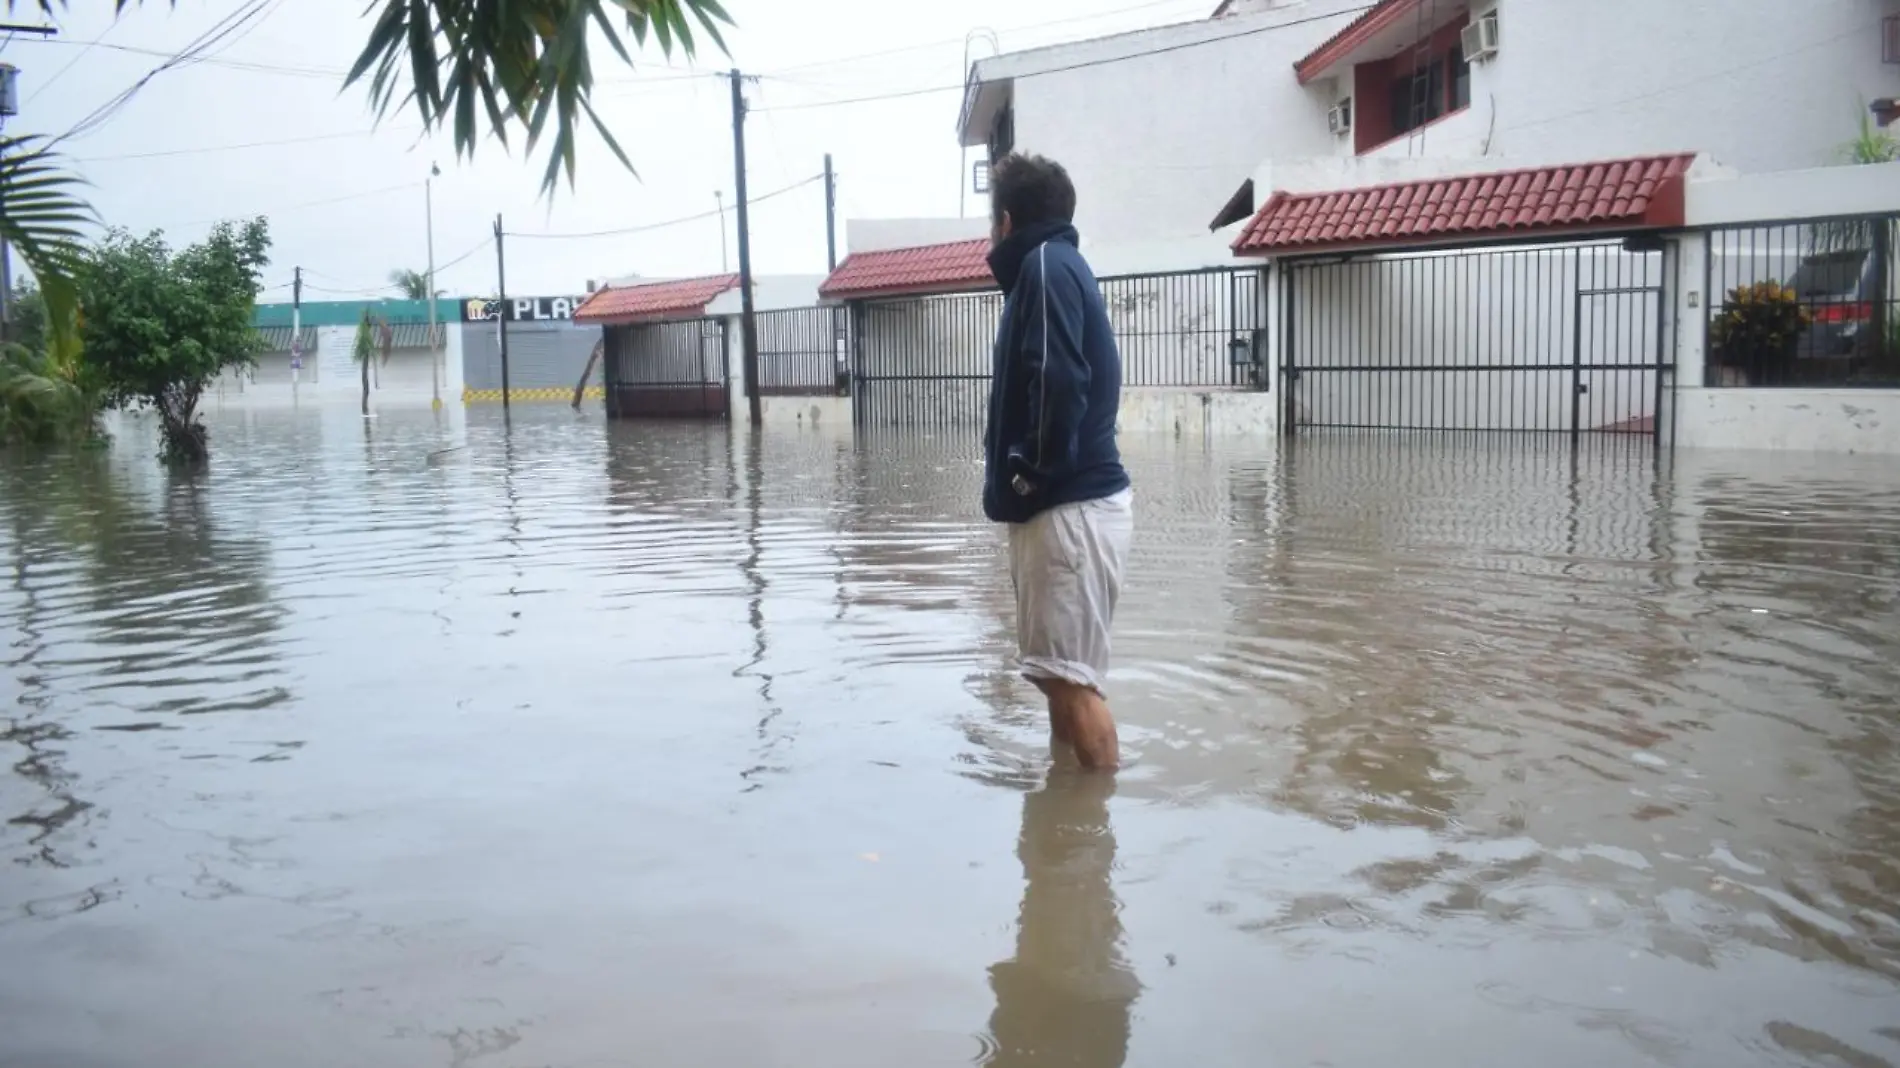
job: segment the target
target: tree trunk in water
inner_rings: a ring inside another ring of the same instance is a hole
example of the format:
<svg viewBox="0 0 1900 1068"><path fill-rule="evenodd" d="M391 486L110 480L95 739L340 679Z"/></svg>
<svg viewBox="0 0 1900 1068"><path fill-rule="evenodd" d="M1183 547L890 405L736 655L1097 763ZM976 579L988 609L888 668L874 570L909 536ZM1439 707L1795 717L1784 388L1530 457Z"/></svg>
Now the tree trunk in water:
<svg viewBox="0 0 1900 1068"><path fill-rule="evenodd" d="M157 406L161 417L162 454L170 462L196 465L208 460L208 441L205 428L195 420L196 392L183 395L161 397Z"/></svg>
<svg viewBox="0 0 1900 1068"><path fill-rule="evenodd" d="M589 359L575 388L572 399L572 406L575 410L579 410L583 402L585 389L596 365L602 355L604 347L604 341L597 343L590 352Z"/></svg>
<svg viewBox="0 0 1900 1068"><path fill-rule="evenodd" d="M366 354L361 363L361 380L362 388L361 411L364 416L368 415L370 392L371 355Z"/></svg>

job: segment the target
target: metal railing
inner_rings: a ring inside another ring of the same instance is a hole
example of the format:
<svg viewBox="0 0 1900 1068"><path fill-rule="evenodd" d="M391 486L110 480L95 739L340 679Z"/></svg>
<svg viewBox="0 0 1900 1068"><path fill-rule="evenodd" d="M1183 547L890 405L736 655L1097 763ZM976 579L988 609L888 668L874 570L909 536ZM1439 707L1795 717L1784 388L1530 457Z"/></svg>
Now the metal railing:
<svg viewBox="0 0 1900 1068"><path fill-rule="evenodd" d="M1706 233L1705 386L1900 388L1900 295L1896 291L1896 250L1900 248L1900 218L1886 215L1721 227Z"/></svg>
<svg viewBox="0 0 1900 1068"><path fill-rule="evenodd" d="M1099 286L1120 351L1124 387L1240 387L1260 384L1255 377L1256 328L1260 325L1259 270L1251 268L1215 268L1203 270L1114 276L1100 279Z"/></svg>
<svg viewBox="0 0 1900 1068"><path fill-rule="evenodd" d="M1656 433L1665 385L1674 367L1663 338L1663 255L1610 243L1376 256L1342 262L1294 262L1284 272L1285 333L1281 373L1287 382L1283 423L1288 433L1309 427L1394 430Z"/></svg>
<svg viewBox="0 0 1900 1068"><path fill-rule="evenodd" d="M607 403L610 416L675 416L713 418L722 417L728 410L726 366L727 326L725 319L705 318L671 322L606 328Z"/></svg>
<svg viewBox="0 0 1900 1068"><path fill-rule="evenodd" d="M985 292L868 301L852 306L854 417L859 426L885 426L981 424L985 416L992 355L1003 304L1001 293Z"/></svg>
<svg viewBox="0 0 1900 1068"><path fill-rule="evenodd" d="M836 395L849 391L849 317L842 306L811 306L757 312L756 319L760 385L762 395Z"/></svg>

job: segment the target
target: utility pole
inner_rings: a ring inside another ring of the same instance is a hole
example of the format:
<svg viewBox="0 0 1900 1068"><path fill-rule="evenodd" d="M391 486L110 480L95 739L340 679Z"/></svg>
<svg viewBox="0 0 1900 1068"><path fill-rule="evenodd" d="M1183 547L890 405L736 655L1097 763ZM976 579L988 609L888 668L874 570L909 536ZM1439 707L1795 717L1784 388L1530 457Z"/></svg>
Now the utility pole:
<svg viewBox="0 0 1900 1068"><path fill-rule="evenodd" d="M11 340L11 318L13 300L9 242L0 238L0 341ZM19 106L18 69L9 63L0 63L0 126L4 125L5 120L17 114ZM61 32L55 26L8 23L0 23L0 32L11 34L25 33L49 39ZM4 216L8 205L0 202L0 216Z"/></svg>
<svg viewBox="0 0 1900 1068"><path fill-rule="evenodd" d="M722 190L715 190L715 196L719 221L721 249L721 274L728 273L727 237Z"/></svg>
<svg viewBox="0 0 1900 1068"><path fill-rule="evenodd" d="M302 356L301 310L302 273L300 265L293 268L293 303L291 348L290 346L293 393L294 400L299 391Z"/></svg>
<svg viewBox="0 0 1900 1068"><path fill-rule="evenodd" d="M438 356L438 348L435 273L433 246L432 179L440 174L439 167L432 163L429 176L425 180L425 209L427 260L425 296L428 306L428 342L431 362L432 380L432 408L439 409L441 405L441 368Z"/></svg>
<svg viewBox="0 0 1900 1068"><path fill-rule="evenodd" d="M9 243L0 237L0 341L10 340L13 293ZM10 64L0 63L0 125L18 113L17 68ZM8 205L0 202L0 218L5 215Z"/></svg>
<svg viewBox="0 0 1900 1068"><path fill-rule="evenodd" d="M755 428L763 425L758 376L758 354L749 238L744 129L745 105L743 97L741 72L734 67L730 72L732 119L733 129L739 266L742 312L741 332L744 375L750 422Z"/></svg>
<svg viewBox="0 0 1900 1068"><path fill-rule="evenodd" d="M831 153L825 153L824 161L826 236L828 272L835 271L837 266L835 234L835 180Z"/></svg>
<svg viewBox="0 0 1900 1068"><path fill-rule="evenodd" d="M504 236L502 215L498 212L494 224L494 235L497 251L498 287L497 328L502 386L502 403L505 413L510 409L510 385L507 323L508 307L505 279Z"/></svg>

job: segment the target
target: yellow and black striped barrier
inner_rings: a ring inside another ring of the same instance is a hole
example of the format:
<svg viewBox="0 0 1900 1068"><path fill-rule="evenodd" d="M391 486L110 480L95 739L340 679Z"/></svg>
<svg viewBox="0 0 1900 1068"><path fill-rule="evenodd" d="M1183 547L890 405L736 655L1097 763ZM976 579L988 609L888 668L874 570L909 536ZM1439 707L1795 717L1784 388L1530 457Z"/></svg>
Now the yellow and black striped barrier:
<svg viewBox="0 0 1900 1068"><path fill-rule="evenodd" d="M509 391L509 402L571 402L574 392L572 387L532 387L528 388L514 388ZM464 388L461 401L465 404L498 403L502 402L502 391L498 389L484 389ZM585 400L604 400L604 386L587 386L582 395Z"/></svg>

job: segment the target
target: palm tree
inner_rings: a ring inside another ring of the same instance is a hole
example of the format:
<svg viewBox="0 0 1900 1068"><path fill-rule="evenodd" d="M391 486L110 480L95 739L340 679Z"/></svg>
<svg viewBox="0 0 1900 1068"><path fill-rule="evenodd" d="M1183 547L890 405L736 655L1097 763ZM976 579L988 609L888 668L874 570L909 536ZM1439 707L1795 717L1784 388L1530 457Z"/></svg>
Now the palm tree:
<svg viewBox="0 0 1900 1068"><path fill-rule="evenodd" d="M511 131L523 131L530 152L552 133L541 191L551 196L563 174L574 183L579 128L589 122L619 161L631 170L631 160L591 106L594 73L588 44L597 32L624 64L633 65L626 38L639 48L651 37L668 58L677 50L691 60L702 36L724 52L721 27L733 24L719 0L512 0L507 4L472 0L373 0L374 17L368 39L344 85L365 83L379 118L413 104L427 132L450 128L458 156L473 157L480 138L491 132L506 148ZM73 278L84 255L80 229L94 219L88 204L73 191L78 180L62 168L42 137L0 137L0 236L17 248L45 294L51 340L62 360L77 359L77 333ZM50 20L71 0L5 0L5 11L35 5ZM119 13L141 0L103 0Z"/></svg>
<svg viewBox="0 0 1900 1068"><path fill-rule="evenodd" d="M360 364L362 391L361 405L363 414L368 415L371 389L371 374L379 350L384 367L389 363L393 344L393 329L387 320L365 307L362 311L352 347L352 358Z"/></svg>
<svg viewBox="0 0 1900 1068"><path fill-rule="evenodd" d="M429 299L429 277L424 273L408 269L396 269L391 271L388 277L390 285L406 300L420 301ZM435 295L440 296L442 291L437 290Z"/></svg>
<svg viewBox="0 0 1900 1068"><path fill-rule="evenodd" d="M733 25L720 0L512 0L506 4L478 0L371 0L364 13L375 11L369 36L344 85L365 82L379 117L413 104L427 132L451 127L458 155L473 156L481 136L491 132L506 148L510 132L523 129L530 151L553 130L542 190L551 194L563 172L571 185L575 175L578 132L585 118L624 166L632 162L590 104L595 77L588 44L597 32L624 64L633 65L627 39L637 48L653 39L668 59L676 48L687 60L695 57L701 36L725 52L722 27ZM7 12L31 3L50 19L71 0L4 0ZM111 3L117 14L144 0L97 0Z"/></svg>
<svg viewBox="0 0 1900 1068"><path fill-rule="evenodd" d="M73 372L78 351L76 274L84 262L83 227L96 220L90 208L76 191L80 181L65 170L43 136L0 137L0 238L18 251L37 281L45 313L48 355L54 371Z"/></svg>

